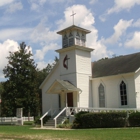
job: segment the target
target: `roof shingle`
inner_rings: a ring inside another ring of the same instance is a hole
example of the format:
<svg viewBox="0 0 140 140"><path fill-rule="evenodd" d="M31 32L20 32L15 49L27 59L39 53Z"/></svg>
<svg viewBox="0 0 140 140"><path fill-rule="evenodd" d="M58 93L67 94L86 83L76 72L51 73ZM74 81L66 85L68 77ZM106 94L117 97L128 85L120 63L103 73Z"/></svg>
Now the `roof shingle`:
<svg viewBox="0 0 140 140"><path fill-rule="evenodd" d="M122 74L122 73L126 73L135 72L139 67L140 69L140 52L138 53L136 53L123 56L119 56L114 58L106 59L93 62L92 63L92 76L93 78L106 76Z"/></svg>

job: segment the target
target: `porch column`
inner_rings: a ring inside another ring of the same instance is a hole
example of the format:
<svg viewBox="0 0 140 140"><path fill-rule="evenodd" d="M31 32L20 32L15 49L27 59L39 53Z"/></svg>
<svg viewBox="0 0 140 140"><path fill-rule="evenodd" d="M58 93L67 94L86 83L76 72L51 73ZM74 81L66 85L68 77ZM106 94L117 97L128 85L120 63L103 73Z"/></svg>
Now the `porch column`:
<svg viewBox="0 0 140 140"><path fill-rule="evenodd" d="M80 104L79 95L81 93L77 92L77 107L80 107Z"/></svg>
<svg viewBox="0 0 140 140"><path fill-rule="evenodd" d="M66 108L68 106L67 101L67 93L65 93L66 101Z"/></svg>
<svg viewBox="0 0 140 140"><path fill-rule="evenodd" d="M52 102L52 93L51 96L51 117L53 113L52 104L53 100Z"/></svg>

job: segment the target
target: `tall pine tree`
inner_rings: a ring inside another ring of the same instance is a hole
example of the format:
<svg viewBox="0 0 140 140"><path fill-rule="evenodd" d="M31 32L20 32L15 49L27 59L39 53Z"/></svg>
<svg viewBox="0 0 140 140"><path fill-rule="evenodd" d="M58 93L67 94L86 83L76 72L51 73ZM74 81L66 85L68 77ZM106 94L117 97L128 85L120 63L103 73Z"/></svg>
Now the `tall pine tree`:
<svg viewBox="0 0 140 140"><path fill-rule="evenodd" d="M38 83L37 82L37 67L33 59L32 58L32 54L29 50L29 47L26 46L24 42L20 44L19 49L18 51L14 52L10 52L9 57L7 57L8 61L8 65L5 67L3 71L5 76L8 80L4 83L4 92L2 96L3 101L4 99L5 105L1 105L3 106L3 112L9 116L11 116L15 115L16 108L23 108L23 114L26 115L30 116L31 115L37 116L40 110L39 103Z"/></svg>

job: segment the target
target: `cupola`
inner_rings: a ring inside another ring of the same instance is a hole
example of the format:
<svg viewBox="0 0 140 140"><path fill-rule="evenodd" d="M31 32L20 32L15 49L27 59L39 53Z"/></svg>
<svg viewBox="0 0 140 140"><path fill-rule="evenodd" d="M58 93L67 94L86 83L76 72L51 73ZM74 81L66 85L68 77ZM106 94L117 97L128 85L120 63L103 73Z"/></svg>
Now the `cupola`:
<svg viewBox="0 0 140 140"><path fill-rule="evenodd" d="M90 33L91 31L88 30L74 25L73 25L69 27L57 32L57 34L63 35L62 36L62 48L65 48L70 47L75 45L80 46L86 47L86 34Z"/></svg>

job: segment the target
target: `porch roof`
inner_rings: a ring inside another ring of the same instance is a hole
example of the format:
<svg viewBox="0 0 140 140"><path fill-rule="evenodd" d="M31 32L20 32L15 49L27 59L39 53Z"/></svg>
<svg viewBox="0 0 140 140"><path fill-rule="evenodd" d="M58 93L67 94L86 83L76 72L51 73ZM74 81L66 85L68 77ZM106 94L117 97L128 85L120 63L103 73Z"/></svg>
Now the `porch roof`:
<svg viewBox="0 0 140 140"><path fill-rule="evenodd" d="M57 94L63 92L61 91L66 92L75 92L73 91L81 92L82 90L81 89L76 87L71 83L69 81L56 79L46 92L46 93Z"/></svg>

